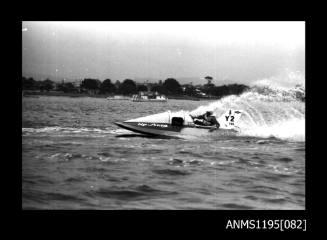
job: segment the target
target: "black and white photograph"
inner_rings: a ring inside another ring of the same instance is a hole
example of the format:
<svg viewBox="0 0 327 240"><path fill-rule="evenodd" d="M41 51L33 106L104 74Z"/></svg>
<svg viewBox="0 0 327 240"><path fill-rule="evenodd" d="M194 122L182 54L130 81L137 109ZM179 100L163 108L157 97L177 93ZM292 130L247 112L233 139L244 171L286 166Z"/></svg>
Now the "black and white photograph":
<svg viewBox="0 0 327 240"><path fill-rule="evenodd" d="M21 21L22 59L22 80L21 84L22 120L22 169L22 210L306 210L305 117L305 21Z"/></svg>

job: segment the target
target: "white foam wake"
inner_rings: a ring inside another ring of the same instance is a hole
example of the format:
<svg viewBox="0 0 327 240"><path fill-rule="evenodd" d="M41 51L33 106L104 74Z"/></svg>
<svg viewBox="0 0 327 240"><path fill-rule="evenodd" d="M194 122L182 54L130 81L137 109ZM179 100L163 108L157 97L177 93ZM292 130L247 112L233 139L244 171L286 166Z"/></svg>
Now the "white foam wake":
<svg viewBox="0 0 327 240"><path fill-rule="evenodd" d="M114 130L107 129L91 128L80 127L82 128L63 127L55 126L57 127L52 127L34 128L22 128L22 133L52 133L54 132L69 133L110 133Z"/></svg>
<svg viewBox="0 0 327 240"><path fill-rule="evenodd" d="M190 113L196 115L201 114L209 110L214 111L216 117L220 117L222 114L230 109L241 110L242 114L238 126L241 130L240 134L245 136L264 137L274 137L291 141L305 141L305 89L303 85L299 84L290 88L288 87L278 85L277 83L271 84L271 81L263 80L264 81L259 81L246 92L238 96L234 95L225 97L208 105L199 107Z"/></svg>
<svg viewBox="0 0 327 240"><path fill-rule="evenodd" d="M247 136L263 137L264 138L274 137L285 140L290 141L297 141L301 142L305 141L305 120L303 119L290 119L286 121L277 122L273 124L269 125L258 125L254 127L246 128L241 128L240 135Z"/></svg>

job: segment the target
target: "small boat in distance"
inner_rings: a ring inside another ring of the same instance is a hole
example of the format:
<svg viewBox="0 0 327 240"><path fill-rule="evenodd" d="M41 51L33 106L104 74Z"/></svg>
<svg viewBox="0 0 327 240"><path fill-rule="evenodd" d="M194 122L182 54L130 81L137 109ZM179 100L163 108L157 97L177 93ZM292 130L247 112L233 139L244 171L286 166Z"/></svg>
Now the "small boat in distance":
<svg viewBox="0 0 327 240"><path fill-rule="evenodd" d="M127 96L120 95L116 95L114 96L105 98L108 100L130 100L131 98Z"/></svg>
<svg viewBox="0 0 327 240"><path fill-rule="evenodd" d="M164 95L157 92L144 92L140 91L139 93L132 96L132 101L135 102L167 102L168 98Z"/></svg>

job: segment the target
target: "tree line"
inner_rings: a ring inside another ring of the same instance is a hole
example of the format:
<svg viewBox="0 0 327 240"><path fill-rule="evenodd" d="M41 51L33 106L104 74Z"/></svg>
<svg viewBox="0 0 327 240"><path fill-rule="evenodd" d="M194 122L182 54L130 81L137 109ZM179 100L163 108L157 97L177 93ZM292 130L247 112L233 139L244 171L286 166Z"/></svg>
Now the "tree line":
<svg viewBox="0 0 327 240"><path fill-rule="evenodd" d="M187 84L181 85L175 78L168 78L164 81L160 80L156 83L152 83L147 86L143 84L136 84L136 82L130 79L125 79L122 83L118 80L114 83L109 79L105 79L102 83L99 79L86 78L82 80L78 86L71 82L66 82L56 83L48 79L41 81L37 81L32 78L28 78L22 77L22 90L38 90L42 92L48 92L52 90L65 92L66 93L77 93L100 94L116 94L129 95L138 93L140 91L151 91L170 96L181 96L183 95L195 97L216 97L220 98L227 95L236 94L240 94L249 88L248 86L241 84L233 84L217 86L211 83L212 77L206 77L209 83L195 87L191 84Z"/></svg>

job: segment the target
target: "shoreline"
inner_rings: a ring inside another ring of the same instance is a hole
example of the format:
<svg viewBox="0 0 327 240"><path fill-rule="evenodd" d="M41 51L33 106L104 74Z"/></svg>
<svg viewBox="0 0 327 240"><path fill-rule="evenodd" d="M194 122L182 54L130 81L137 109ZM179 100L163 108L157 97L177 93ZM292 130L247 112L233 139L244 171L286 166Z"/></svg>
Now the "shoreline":
<svg viewBox="0 0 327 240"><path fill-rule="evenodd" d="M86 97L103 98L112 97L116 95L104 94L97 94L77 93L67 93L54 91L46 92L28 91L24 91L22 95L22 97L36 96L60 96L77 98L78 97ZM201 98L189 96L181 96L167 95L168 101L169 99L182 100L198 101L209 100L217 100L220 98Z"/></svg>

